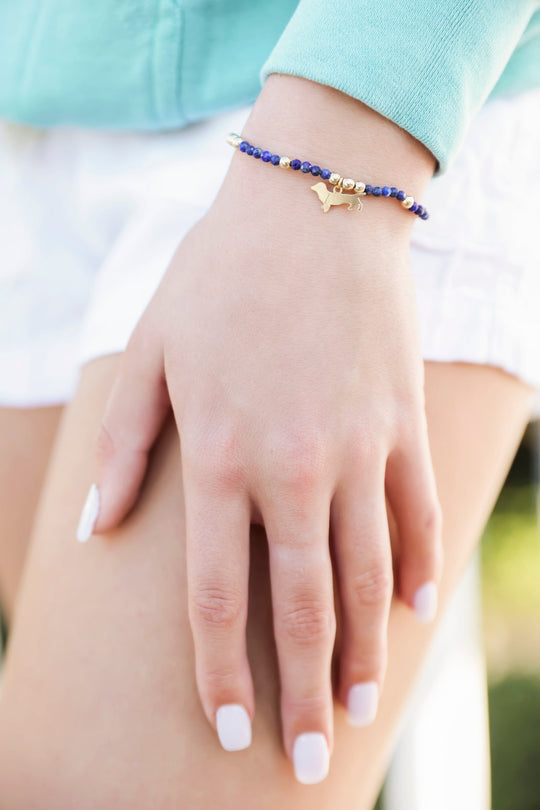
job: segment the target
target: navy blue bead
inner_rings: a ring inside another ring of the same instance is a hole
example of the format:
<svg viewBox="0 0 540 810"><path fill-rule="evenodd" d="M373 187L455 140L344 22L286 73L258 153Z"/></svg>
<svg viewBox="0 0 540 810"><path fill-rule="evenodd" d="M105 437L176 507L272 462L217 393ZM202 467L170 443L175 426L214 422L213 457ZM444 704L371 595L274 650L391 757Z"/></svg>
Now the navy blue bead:
<svg viewBox="0 0 540 810"><path fill-rule="evenodd" d="M301 171L305 173L309 173L311 169L311 163L306 161L303 161L301 165Z"/></svg>
<svg viewBox="0 0 540 810"><path fill-rule="evenodd" d="M327 179L330 177L331 173L332 172L328 169L322 169L321 172L321 177L326 180Z"/></svg>
<svg viewBox="0 0 540 810"><path fill-rule="evenodd" d="M270 162L274 165L278 165L280 161L280 156L276 154L273 154L271 157Z"/></svg>
<svg viewBox="0 0 540 810"><path fill-rule="evenodd" d="M261 156L261 160L264 162L269 162L271 158L272 154L269 150L264 150Z"/></svg>
<svg viewBox="0 0 540 810"><path fill-rule="evenodd" d="M419 205L417 208L416 212L418 216L420 216L424 213L424 209L423 206Z"/></svg>
<svg viewBox="0 0 540 810"><path fill-rule="evenodd" d="M314 176L318 176L321 174L321 170L319 166L315 165L314 164L311 168L311 174Z"/></svg>
<svg viewBox="0 0 540 810"><path fill-rule="evenodd" d="M396 187L391 187L390 192L390 196L394 198L397 196L398 190Z"/></svg>
<svg viewBox="0 0 540 810"><path fill-rule="evenodd" d="M400 201L401 201L405 200L406 196L406 194L404 191L400 190L399 190L396 195L396 198Z"/></svg>
<svg viewBox="0 0 540 810"><path fill-rule="evenodd" d="M374 187L372 191L373 196L377 196L375 197L381 196L381 188L379 187Z"/></svg>
<svg viewBox="0 0 540 810"><path fill-rule="evenodd" d="M249 156L253 155L254 149L255 147L251 146L253 145L248 145L246 152Z"/></svg>
<svg viewBox="0 0 540 810"><path fill-rule="evenodd" d="M370 195L371 194L373 189L371 185L367 184L365 187L365 193L366 195Z"/></svg>
<svg viewBox="0 0 540 810"><path fill-rule="evenodd" d="M241 142L239 146L239 150L245 153L249 145L249 143L245 140Z"/></svg>
<svg viewBox="0 0 540 810"><path fill-rule="evenodd" d="M429 213L427 211L423 211L425 212L421 215L421 217L423 220L427 220L429 217Z"/></svg>
<svg viewBox="0 0 540 810"><path fill-rule="evenodd" d="M258 148L254 148L253 153L253 157L257 159L261 158L262 153L262 149L257 147Z"/></svg>
<svg viewBox="0 0 540 810"><path fill-rule="evenodd" d="M295 170L301 169L300 168L302 164L300 160L298 159L292 159L289 167Z"/></svg>
<svg viewBox="0 0 540 810"><path fill-rule="evenodd" d="M416 212L418 207L418 203L414 202L413 203L409 210L410 212L414 213Z"/></svg>
<svg viewBox="0 0 540 810"><path fill-rule="evenodd" d="M381 190L381 193L383 197L389 197L391 192L391 191L390 187L386 186L383 186Z"/></svg>

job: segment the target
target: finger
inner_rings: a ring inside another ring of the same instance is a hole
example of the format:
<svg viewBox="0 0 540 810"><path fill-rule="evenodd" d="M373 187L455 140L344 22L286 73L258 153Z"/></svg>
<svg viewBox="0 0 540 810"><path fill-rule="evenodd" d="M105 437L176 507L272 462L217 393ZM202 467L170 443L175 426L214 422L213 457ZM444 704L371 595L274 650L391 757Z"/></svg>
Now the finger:
<svg viewBox="0 0 540 810"><path fill-rule="evenodd" d="M413 609L418 620L423 623L431 621L437 613L438 587L441 573L443 552L442 539L442 514L437 494L435 478L430 454L426 422L424 415L415 423L412 419L406 433L402 435L399 445L394 448L388 458L386 476L386 488L388 497L397 525L399 545L398 577L400 598Z"/></svg>
<svg viewBox="0 0 540 810"><path fill-rule="evenodd" d="M254 695L246 645L246 629L248 598L250 514L249 499L245 492L231 491L231 487L220 482L218 465L212 466L212 456L190 463L183 456L189 618L194 640L197 684L203 708L210 723L217 730L219 739L225 750L233 751L247 748L251 742L251 724L254 713Z"/></svg>
<svg viewBox="0 0 540 810"><path fill-rule="evenodd" d="M328 772L330 754L333 747L333 710L331 680L331 660L335 634L335 618L333 598L332 565L329 550L329 493L309 486L296 502L290 497L300 493L294 487L276 493L271 504L260 504L268 539L275 639L277 647L281 685L281 707L285 750L293 761L296 777L302 783L315 783L324 779Z"/></svg>
<svg viewBox="0 0 540 810"><path fill-rule="evenodd" d="M347 477L342 479L334 495L331 509L333 547L338 577L341 612L341 646L339 660L340 673L338 695L347 710L350 723L356 726L366 726L375 720L387 664L387 627L392 594L392 560L384 490L384 458L372 460L364 458L348 467Z"/></svg>
<svg viewBox="0 0 540 810"><path fill-rule="evenodd" d="M86 541L94 531L103 532L112 529L121 522L135 503L146 470L149 452L160 430L170 405L163 369L161 346L158 337L140 325L136 329L119 361L119 369L109 396L96 441L97 477L90 490L77 529L77 539L82 542Z"/></svg>

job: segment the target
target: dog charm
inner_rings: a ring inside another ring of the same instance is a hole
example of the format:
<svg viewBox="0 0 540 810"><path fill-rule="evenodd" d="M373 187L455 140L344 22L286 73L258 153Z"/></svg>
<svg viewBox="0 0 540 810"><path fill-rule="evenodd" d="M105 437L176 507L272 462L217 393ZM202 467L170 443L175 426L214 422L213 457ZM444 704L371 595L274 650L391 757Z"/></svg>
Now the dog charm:
<svg viewBox="0 0 540 810"><path fill-rule="evenodd" d="M342 189L336 190L330 190L322 180L310 187L317 195L320 201L323 212L328 212L332 206L347 204L350 211L354 210L361 211L363 206L361 200L363 193L344 193Z"/></svg>

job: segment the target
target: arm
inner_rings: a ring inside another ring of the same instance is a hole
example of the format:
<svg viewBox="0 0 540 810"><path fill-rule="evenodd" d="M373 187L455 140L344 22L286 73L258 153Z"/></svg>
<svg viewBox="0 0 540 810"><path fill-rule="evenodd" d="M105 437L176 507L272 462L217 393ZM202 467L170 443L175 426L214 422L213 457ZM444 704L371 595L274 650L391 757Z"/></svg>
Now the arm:
<svg viewBox="0 0 540 810"><path fill-rule="evenodd" d="M461 145L471 119L484 102L499 77L538 5L537 0L300 0L286 28L261 68L260 77L263 86L270 73L291 74L334 87L361 101L408 131L426 146L438 159L437 174L443 173Z"/></svg>
<svg viewBox="0 0 540 810"><path fill-rule="evenodd" d="M441 562L440 512L429 451L424 411L423 372L407 243L414 217L397 204L369 198L358 216L339 210L326 215L302 178L236 153L212 207L182 241L162 283L137 326L124 355L103 420L98 446L97 484L101 495L95 530L104 533L118 524L135 504L149 452L159 432L170 396L181 443L185 498L189 608L197 661L197 681L204 711L225 746L242 747L249 744L254 695L245 641L250 521L265 525L269 548L275 635L280 665L284 746L300 781L319 781L325 776L333 743L333 705L330 667L336 626L329 525L344 623L338 695L356 726L373 721L386 667L386 628L392 593L392 562L385 499L388 494L400 531L399 594L423 622L433 617ZM243 133L262 144L329 162L332 168L400 184L419 197L433 172L434 160L429 151L393 123L340 92L300 78L275 75L266 83Z"/></svg>

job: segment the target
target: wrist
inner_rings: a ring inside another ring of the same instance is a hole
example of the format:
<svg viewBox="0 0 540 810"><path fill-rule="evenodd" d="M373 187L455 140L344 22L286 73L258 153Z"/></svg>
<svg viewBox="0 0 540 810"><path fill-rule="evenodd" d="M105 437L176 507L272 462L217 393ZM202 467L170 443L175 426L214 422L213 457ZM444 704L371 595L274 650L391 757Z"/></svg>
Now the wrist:
<svg viewBox="0 0 540 810"><path fill-rule="evenodd" d="M436 159L424 145L396 124L357 100L331 87L299 77L282 74L270 74L241 133L246 140L270 151L318 164L341 174L374 185L398 186L420 201L436 166ZM289 193L299 190L304 196L310 192L307 179L294 172L277 167L245 165L256 161L240 154L234 158L231 168L241 176L267 184L267 188ZM370 224L409 232L416 218L395 201L365 198L365 207L358 219L370 220Z"/></svg>

